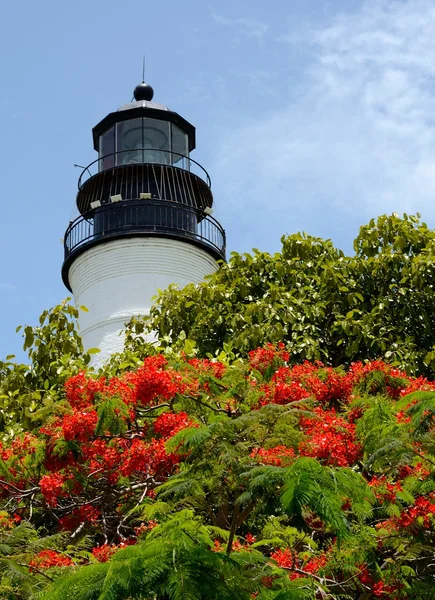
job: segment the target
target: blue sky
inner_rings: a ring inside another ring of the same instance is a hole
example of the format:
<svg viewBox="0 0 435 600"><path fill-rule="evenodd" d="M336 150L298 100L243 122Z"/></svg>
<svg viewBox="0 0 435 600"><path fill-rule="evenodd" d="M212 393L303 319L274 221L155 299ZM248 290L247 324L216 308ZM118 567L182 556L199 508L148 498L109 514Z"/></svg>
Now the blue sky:
<svg viewBox="0 0 435 600"><path fill-rule="evenodd" d="M41 311L60 302L67 294L60 277L63 233L73 212L78 172L73 163L87 164L95 159L90 129L108 113L131 100L133 87L141 80L142 54L147 53L147 80L155 88L155 99L181 114L197 127L197 149L192 156L211 173L217 216L227 230L229 250L248 251L253 247L273 252L279 249L281 235L301 230L331 239L348 253L359 226L380 213L420 212L427 223L435 227L435 3L431 0L274 0L267 2L240 0L165 2L96 0L3 2L0 8L0 49L1 63L0 130L1 209L0 226L0 356L19 352L22 338L14 332L17 324L34 324Z"/></svg>

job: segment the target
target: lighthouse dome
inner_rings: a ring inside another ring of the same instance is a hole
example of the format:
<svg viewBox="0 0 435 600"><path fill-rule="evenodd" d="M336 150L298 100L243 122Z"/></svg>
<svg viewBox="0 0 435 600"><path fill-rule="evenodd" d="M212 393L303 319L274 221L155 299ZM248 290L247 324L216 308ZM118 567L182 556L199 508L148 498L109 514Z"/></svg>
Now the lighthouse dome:
<svg viewBox="0 0 435 600"><path fill-rule="evenodd" d="M136 100L138 101L131 102L123 105L119 108L117 112L134 109L141 108L150 109L154 109L166 111L170 111L170 109L164 105L160 103L146 100Z"/></svg>
<svg viewBox="0 0 435 600"><path fill-rule="evenodd" d="M140 129L151 129L164 131L168 141L167 147L157 149L173 152L186 156L195 148L195 129L193 125L163 104L153 101L154 90L150 85L143 82L135 87L132 101L120 106L116 111L109 114L93 128L94 149L99 152L101 158L102 154L109 155L124 150L122 139L126 131L132 128L138 129L139 120L141 120ZM106 163L99 165L106 169ZM187 147L184 149L185 141L187 141ZM154 146L154 142L149 145ZM141 146L146 145L142 142Z"/></svg>
<svg viewBox="0 0 435 600"><path fill-rule="evenodd" d="M152 102L153 97L154 93L152 86L144 82L142 82L136 86L133 92L134 101L127 104L121 106L118 111L130 110L140 108L160 110L169 111L169 108L162 104L156 102Z"/></svg>

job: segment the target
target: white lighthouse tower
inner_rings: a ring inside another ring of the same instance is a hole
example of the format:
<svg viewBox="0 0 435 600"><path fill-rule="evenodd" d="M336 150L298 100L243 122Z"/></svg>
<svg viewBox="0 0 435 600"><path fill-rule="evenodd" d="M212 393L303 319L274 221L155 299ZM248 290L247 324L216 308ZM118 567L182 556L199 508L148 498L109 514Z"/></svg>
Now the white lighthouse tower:
<svg viewBox="0 0 435 600"><path fill-rule="evenodd" d="M217 260L225 258L225 233L218 221L211 216L213 200L208 173L189 156L195 146L195 128L186 120L163 105L152 101L154 89L144 82L135 88L133 102L108 115L93 128L93 139L98 158L82 172L78 184L77 205L80 216L69 224L64 237L65 257L62 269L62 278L67 288L74 293L75 303L89 308L80 317L80 330L85 349L99 347L98 363L103 363L112 353L122 350L123 339L120 333L131 316L147 315L158 289L165 289L170 284L184 285L199 282L217 269Z"/></svg>

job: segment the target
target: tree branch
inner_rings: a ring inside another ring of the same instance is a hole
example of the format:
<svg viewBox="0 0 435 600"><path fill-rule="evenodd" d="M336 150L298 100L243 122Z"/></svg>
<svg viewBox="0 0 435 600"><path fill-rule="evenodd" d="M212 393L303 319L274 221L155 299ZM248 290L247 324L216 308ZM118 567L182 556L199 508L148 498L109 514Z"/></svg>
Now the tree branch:
<svg viewBox="0 0 435 600"><path fill-rule="evenodd" d="M239 516L239 505L235 503L235 506L232 520L228 542L226 550L227 555L231 554L233 542L237 528L237 524Z"/></svg>
<svg viewBox="0 0 435 600"><path fill-rule="evenodd" d="M27 567L30 571L34 571L43 576L52 582L54 581L54 579L36 567L35 566L24 563L17 562L18 565L23 567Z"/></svg>

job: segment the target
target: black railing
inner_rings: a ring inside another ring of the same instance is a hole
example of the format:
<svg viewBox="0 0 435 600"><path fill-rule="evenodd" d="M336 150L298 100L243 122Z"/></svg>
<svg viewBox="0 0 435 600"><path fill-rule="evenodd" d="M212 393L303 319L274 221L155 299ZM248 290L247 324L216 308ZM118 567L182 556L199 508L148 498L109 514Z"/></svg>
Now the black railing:
<svg viewBox="0 0 435 600"><path fill-rule="evenodd" d="M211 180L209 174L199 163L187 156L171 151L152 148L137 148L139 149L125 150L113 153L100 157L85 167L80 176L78 182L78 188L81 189L88 179L103 171L117 167L136 164L149 164L165 166L171 166L182 170L191 172L202 179L206 183L208 187L211 187Z"/></svg>
<svg viewBox="0 0 435 600"><path fill-rule="evenodd" d="M210 251L216 258L225 260L225 248L226 244L225 233L218 221L202 211L174 202L162 200L139 199L119 202L103 205L71 222L66 231L64 241L65 263L69 263L72 256L83 251L88 245L103 242L111 238L139 235L154 235L181 239L204 247Z"/></svg>

